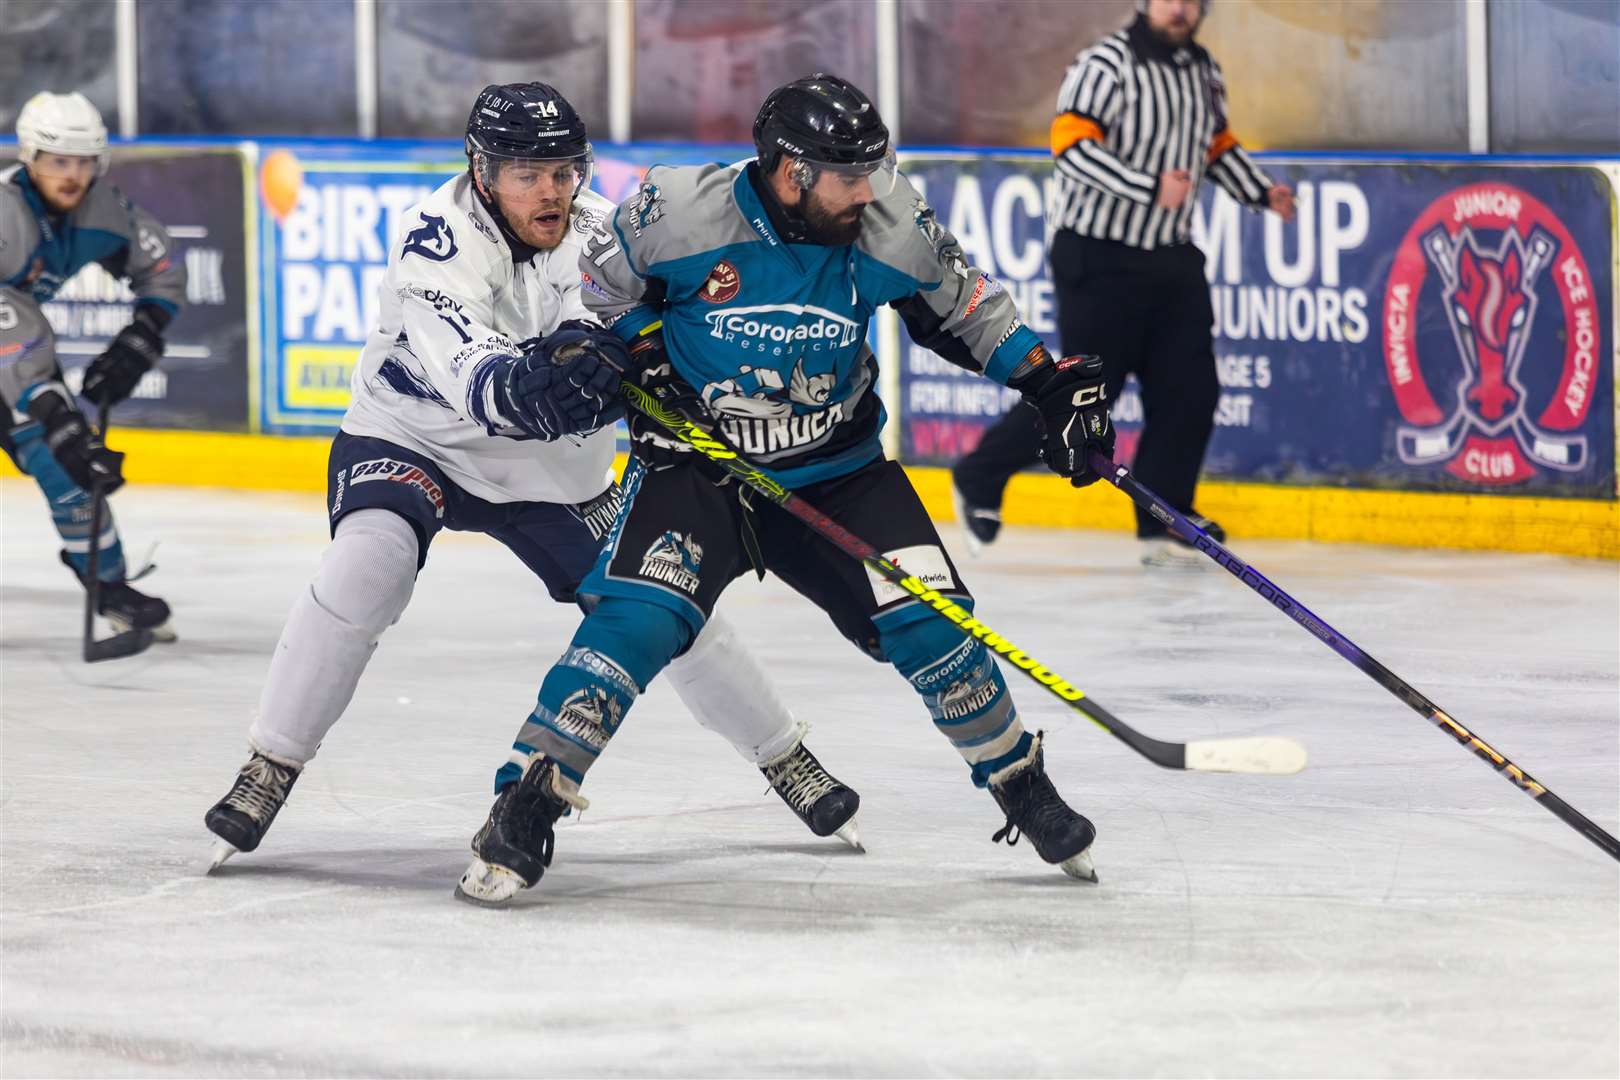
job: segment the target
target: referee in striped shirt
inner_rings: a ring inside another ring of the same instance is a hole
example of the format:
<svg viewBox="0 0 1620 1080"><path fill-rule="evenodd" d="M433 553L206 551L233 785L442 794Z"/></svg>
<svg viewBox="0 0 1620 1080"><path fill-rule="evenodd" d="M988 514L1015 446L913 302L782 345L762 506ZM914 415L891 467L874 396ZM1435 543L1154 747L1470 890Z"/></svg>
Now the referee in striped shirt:
<svg viewBox="0 0 1620 1080"><path fill-rule="evenodd" d="M1141 480L1218 539L1225 539L1221 527L1195 513L1193 498L1219 395L1211 335L1213 319L1203 255L1190 241L1197 187L1206 174L1241 203L1294 218L1294 193L1260 172L1228 128L1224 85L1219 65L1194 39L1206 5L1198 0L1140 0L1134 22L1080 53L1062 84L1050 135L1056 175L1046 216L1062 353L1098 355L1104 360L1109 400L1115 400L1128 373L1138 375L1146 417L1133 469ZM1041 439L1039 413L1020 402L953 469L958 511L973 551L994 540L1000 526L1000 502L1010 476L1038 461ZM1191 561L1196 557L1159 522L1137 507L1137 537L1147 542L1142 561L1152 565Z"/></svg>

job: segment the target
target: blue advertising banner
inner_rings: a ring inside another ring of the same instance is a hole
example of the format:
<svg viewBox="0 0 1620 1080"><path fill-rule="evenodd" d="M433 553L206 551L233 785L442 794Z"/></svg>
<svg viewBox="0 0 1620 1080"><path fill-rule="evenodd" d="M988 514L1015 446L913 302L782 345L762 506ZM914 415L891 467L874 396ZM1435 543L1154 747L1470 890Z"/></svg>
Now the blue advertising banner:
<svg viewBox="0 0 1620 1080"><path fill-rule="evenodd" d="M1499 491L1614 499L1613 356L1614 199L1607 177L1592 167L1269 162L1266 169L1297 189L1300 213L1295 223L1247 212L1210 185L1201 192L1194 237L1205 252L1215 314L1215 348L1222 392L1204 472L1220 478L1426 490ZM1048 269L1031 254L1040 237L1040 214L1030 195L1051 171L1043 159L954 159L909 160L905 166L973 260L1001 278L1018 300L1027 322L1056 349ZM946 465L972 446L1011 395L932 357L906 340L902 329L901 416L904 460ZM1130 385L1114 408L1123 460L1133 453L1142 414L1140 398Z"/></svg>
<svg viewBox="0 0 1620 1080"><path fill-rule="evenodd" d="M366 336L375 321L378 289L392 238L397 237L405 211L467 166L453 145L433 144L408 148L334 144L303 144L270 150L261 160L259 176L263 346L258 374L259 426L268 433L308 434L335 431L350 401L350 377ZM682 164L715 159L716 148L639 147L629 154L611 153L597 158L592 189L616 202L635 190L648 166L658 162Z"/></svg>

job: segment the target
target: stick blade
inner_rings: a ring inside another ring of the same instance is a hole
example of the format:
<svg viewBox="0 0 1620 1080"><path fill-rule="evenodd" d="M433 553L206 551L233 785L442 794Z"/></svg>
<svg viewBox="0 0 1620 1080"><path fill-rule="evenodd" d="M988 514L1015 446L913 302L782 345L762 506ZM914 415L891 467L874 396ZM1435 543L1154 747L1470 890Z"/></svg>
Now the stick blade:
<svg viewBox="0 0 1620 1080"><path fill-rule="evenodd" d="M1306 747L1292 739L1280 737L1246 737L1229 739L1194 740L1186 743L1184 767L1189 770L1217 772L1281 775L1297 773L1305 767L1307 759Z"/></svg>
<svg viewBox="0 0 1620 1080"><path fill-rule="evenodd" d="M153 643L154 637L151 631L144 629L133 629L102 640L89 640L84 643L83 658L85 662L90 663L131 656L144 651Z"/></svg>

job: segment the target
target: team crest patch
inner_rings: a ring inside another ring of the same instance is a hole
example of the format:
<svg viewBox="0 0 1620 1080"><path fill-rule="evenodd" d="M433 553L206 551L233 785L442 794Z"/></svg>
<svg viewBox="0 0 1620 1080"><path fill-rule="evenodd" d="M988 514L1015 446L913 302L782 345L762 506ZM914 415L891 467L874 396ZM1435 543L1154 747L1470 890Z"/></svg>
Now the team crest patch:
<svg viewBox="0 0 1620 1080"><path fill-rule="evenodd" d="M736 268L728 261L722 260L715 266L699 291L699 299L711 303L725 303L736 297L740 288L740 275Z"/></svg>
<svg viewBox="0 0 1620 1080"><path fill-rule="evenodd" d="M665 207L658 185L644 181L639 188L633 205L630 210L631 227L634 234L638 239L644 230L662 219Z"/></svg>
<svg viewBox="0 0 1620 1080"><path fill-rule="evenodd" d="M703 553L702 547L692 538L671 530L665 532L648 549L643 557L640 573L643 577L669 585L689 595L695 595L700 581L698 573Z"/></svg>
<svg viewBox="0 0 1620 1080"><path fill-rule="evenodd" d="M422 224L407 235L403 247L403 254L414 254L434 262L445 262L457 255L457 246L452 232L443 217L419 212Z"/></svg>
<svg viewBox="0 0 1620 1080"><path fill-rule="evenodd" d="M618 699L599 687L591 686L577 690L564 699L553 722L558 729L581 740L599 752L605 748L609 738L622 722L623 706Z"/></svg>

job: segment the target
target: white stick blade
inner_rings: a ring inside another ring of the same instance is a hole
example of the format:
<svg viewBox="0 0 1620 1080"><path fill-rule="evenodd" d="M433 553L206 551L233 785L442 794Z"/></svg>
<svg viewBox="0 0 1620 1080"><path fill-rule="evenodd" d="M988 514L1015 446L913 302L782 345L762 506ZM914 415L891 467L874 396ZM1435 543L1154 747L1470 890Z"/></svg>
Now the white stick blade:
<svg viewBox="0 0 1620 1080"><path fill-rule="evenodd" d="M1279 737L1247 737L1230 739L1195 740L1186 743L1185 768L1189 770L1240 773L1282 775L1297 773L1305 767L1307 759L1306 748L1295 740Z"/></svg>

